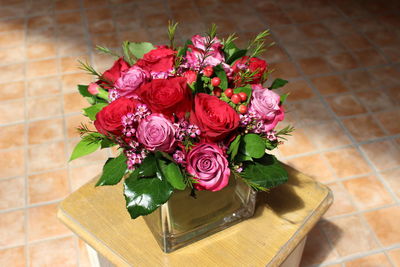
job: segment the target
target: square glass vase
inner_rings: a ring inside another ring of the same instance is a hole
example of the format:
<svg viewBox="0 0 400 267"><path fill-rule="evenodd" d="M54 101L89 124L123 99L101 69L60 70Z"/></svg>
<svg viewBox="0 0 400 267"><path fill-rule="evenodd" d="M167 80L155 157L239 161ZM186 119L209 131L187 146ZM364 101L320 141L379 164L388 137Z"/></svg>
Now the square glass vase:
<svg viewBox="0 0 400 267"><path fill-rule="evenodd" d="M168 201L152 213L144 217L145 222L153 234L160 247L164 252L168 253L229 227L254 215L256 199L256 192L242 181L231 177L228 186L217 192L205 191L196 191L196 198L190 196L191 190L187 189L182 191L176 190Z"/></svg>

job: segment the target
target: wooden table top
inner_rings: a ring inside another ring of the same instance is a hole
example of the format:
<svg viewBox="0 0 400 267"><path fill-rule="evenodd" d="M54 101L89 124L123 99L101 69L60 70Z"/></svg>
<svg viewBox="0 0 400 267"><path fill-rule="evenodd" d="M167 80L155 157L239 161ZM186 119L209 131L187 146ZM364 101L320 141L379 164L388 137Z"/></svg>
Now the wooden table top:
<svg viewBox="0 0 400 267"><path fill-rule="evenodd" d="M168 254L162 252L144 221L141 217L132 221L125 207L122 183L116 186L94 187L95 179L71 194L59 206L58 215L59 219L88 244L117 266L267 266L279 266L306 235L330 206L333 200L332 194L329 188L317 182L311 178L287 166L289 174L289 180L287 184L278 187L267 193L259 193L255 215L251 218L197 242Z"/></svg>

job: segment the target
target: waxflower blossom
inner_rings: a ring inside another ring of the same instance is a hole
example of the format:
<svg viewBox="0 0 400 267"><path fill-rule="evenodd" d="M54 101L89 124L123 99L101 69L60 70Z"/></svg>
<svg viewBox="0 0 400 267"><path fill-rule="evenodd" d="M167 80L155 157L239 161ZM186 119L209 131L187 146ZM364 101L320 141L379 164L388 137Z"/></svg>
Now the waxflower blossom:
<svg viewBox="0 0 400 267"><path fill-rule="evenodd" d="M180 164L184 164L185 163L185 159L186 157L184 153L180 150L176 150L174 154L173 153L173 158L176 162Z"/></svg>

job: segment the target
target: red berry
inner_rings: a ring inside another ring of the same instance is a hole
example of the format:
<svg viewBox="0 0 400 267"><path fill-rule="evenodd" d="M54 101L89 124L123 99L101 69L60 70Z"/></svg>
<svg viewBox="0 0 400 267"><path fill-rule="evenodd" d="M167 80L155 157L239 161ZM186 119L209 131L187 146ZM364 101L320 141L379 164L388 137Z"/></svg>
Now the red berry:
<svg viewBox="0 0 400 267"><path fill-rule="evenodd" d="M247 95L245 92L241 92L237 94L240 96L241 100L241 102L243 102L247 100Z"/></svg>
<svg viewBox="0 0 400 267"><path fill-rule="evenodd" d="M214 77L213 79L212 77L211 83L214 87L219 86L221 82L220 78L216 77Z"/></svg>
<svg viewBox="0 0 400 267"><path fill-rule="evenodd" d="M229 88L227 88L224 93L225 93L225 95L229 98L231 98L234 92L233 89Z"/></svg>
<svg viewBox="0 0 400 267"><path fill-rule="evenodd" d="M213 93L215 96L220 97L222 92L222 89L217 87L218 88L214 88Z"/></svg>
<svg viewBox="0 0 400 267"><path fill-rule="evenodd" d="M241 102L241 99L239 95L237 94L233 94L231 98L231 101L235 104L237 104Z"/></svg>
<svg viewBox="0 0 400 267"><path fill-rule="evenodd" d="M211 77L213 74L213 70L212 66L206 66L203 70L203 75L207 77Z"/></svg>
<svg viewBox="0 0 400 267"><path fill-rule="evenodd" d="M238 108L238 111L242 114L246 113L248 109L247 106L246 106L242 104L242 106L241 104Z"/></svg>

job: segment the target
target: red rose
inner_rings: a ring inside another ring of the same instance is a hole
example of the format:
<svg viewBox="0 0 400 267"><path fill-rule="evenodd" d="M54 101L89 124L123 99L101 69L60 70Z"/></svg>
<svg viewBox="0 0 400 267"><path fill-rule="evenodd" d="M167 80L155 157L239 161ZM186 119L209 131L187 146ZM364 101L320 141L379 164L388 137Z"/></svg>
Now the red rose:
<svg viewBox="0 0 400 267"><path fill-rule="evenodd" d="M255 57L252 57L246 65L246 63L249 57L245 56L240 59L236 61L235 62L232 67L235 74L234 79L234 80L238 82L239 76L236 74L242 70L250 69L249 70L254 73L257 69L257 73L253 76L253 78L249 83L253 84L262 83L262 78L264 74L267 70L267 64L265 61Z"/></svg>
<svg viewBox="0 0 400 267"><path fill-rule="evenodd" d="M236 111L228 104L215 96L207 95L209 94L200 93L195 96L194 104L194 108L190 115L190 122L198 126L202 132L202 136L208 141L216 142L231 137L232 132L239 126L239 117Z"/></svg>
<svg viewBox="0 0 400 267"><path fill-rule="evenodd" d="M138 60L136 64L137 65L146 70L150 72L165 72L169 71L173 69L176 51L170 49L165 47L160 47L155 49L154 49L144 55L143 58Z"/></svg>
<svg viewBox="0 0 400 267"><path fill-rule="evenodd" d="M111 83L111 85L112 85L119 79L122 73L122 72L127 70L130 68L128 63L127 63L122 57L117 60L114 63L112 67L104 72L102 76L105 80Z"/></svg>
<svg viewBox="0 0 400 267"><path fill-rule="evenodd" d="M117 136L122 134L123 127L122 122L122 117L128 113L134 113L136 110L136 106L140 103L136 100L130 99L123 97L121 97L111 103L96 114L96 119L94 122L94 124L99 133L106 135L110 133Z"/></svg>
<svg viewBox="0 0 400 267"><path fill-rule="evenodd" d="M191 110L191 92L187 85L187 81L186 78L180 77L170 79L155 79L148 83L140 87L137 91L138 95L145 104L147 104L151 111L155 113L161 113L167 116L171 116L174 114L180 118L184 117L185 113Z"/></svg>

